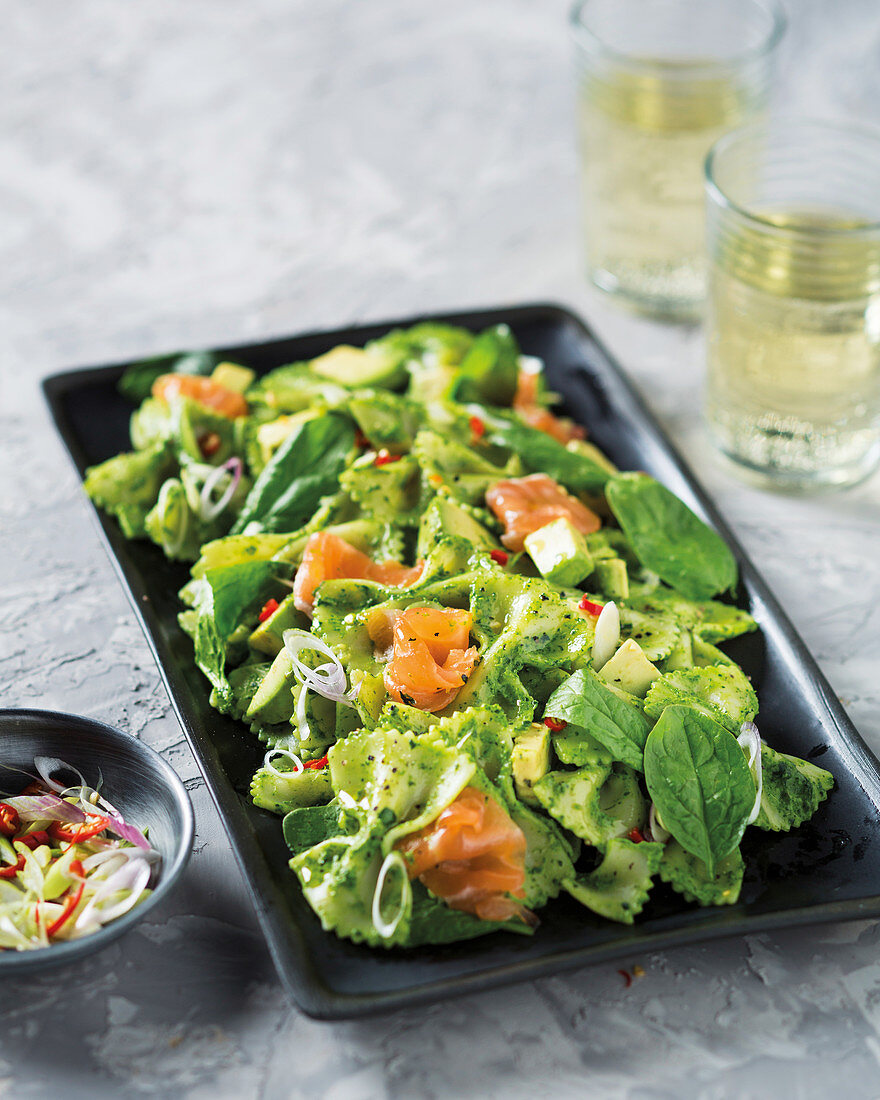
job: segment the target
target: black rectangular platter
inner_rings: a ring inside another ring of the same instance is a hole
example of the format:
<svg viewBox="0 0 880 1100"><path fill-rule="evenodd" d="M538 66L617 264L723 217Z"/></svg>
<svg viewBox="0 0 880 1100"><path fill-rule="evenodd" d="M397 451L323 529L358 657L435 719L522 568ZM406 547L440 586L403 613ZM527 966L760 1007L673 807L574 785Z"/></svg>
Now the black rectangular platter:
<svg viewBox="0 0 880 1100"><path fill-rule="evenodd" d="M251 805L246 791L265 750L246 728L218 714L208 705L208 685L193 665L191 643L177 625L177 592L188 576L185 566L169 563L152 543L125 541L114 520L98 515L105 544L145 632L178 717L211 792L244 875L278 971L293 1000L306 1014L327 1019L354 1017L414 1005L684 943L813 922L880 916L880 778L877 765L798 635L717 512L637 394L587 327L569 311L548 304L442 316L438 319L476 330L495 323L509 323L524 352L544 359L550 386L563 395L565 412L587 428L591 437L620 468L645 470L661 480L721 533L738 557L741 573L739 602L754 613L761 630L726 647L752 677L760 699L759 727L772 746L813 760L833 773L838 785L810 823L793 834L748 833L743 847L748 872L738 905L705 910L686 904L660 884L634 928L606 922L566 897L552 902L541 912L542 923L532 939L503 933L447 947L391 952L356 946L323 932L290 871L279 819ZM124 364L58 373L43 383L52 416L79 472L129 447L128 424L132 408L116 389ZM309 359L340 343L359 345L388 331L426 318L411 319L222 349L223 356L263 372L285 363Z"/></svg>

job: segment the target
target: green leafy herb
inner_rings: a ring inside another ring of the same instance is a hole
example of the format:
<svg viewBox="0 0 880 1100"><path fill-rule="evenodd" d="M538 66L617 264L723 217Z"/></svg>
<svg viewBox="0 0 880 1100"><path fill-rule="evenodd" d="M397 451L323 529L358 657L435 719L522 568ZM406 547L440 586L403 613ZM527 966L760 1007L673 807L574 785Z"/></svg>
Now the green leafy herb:
<svg viewBox="0 0 880 1100"><path fill-rule="evenodd" d="M233 694L225 672L227 645L230 636L247 612L257 610L267 595L267 588L277 588L276 578L280 572L279 563L264 561L251 561L209 571L197 583L194 609L197 615L193 639L196 662L217 691L218 709L225 712L234 704Z"/></svg>
<svg viewBox="0 0 880 1100"><path fill-rule="evenodd" d="M483 401L493 405L509 406L513 401L517 384L519 351L517 343L507 325L498 325L483 332L474 340L461 363L457 380L454 384L452 396L459 401Z"/></svg>
<svg viewBox="0 0 880 1100"><path fill-rule="evenodd" d="M737 578L736 562L729 548L723 540L670 491L648 475L640 473L622 473L611 478L605 488L608 503L642 564L690 599L703 600L734 586Z"/></svg>
<svg viewBox="0 0 880 1100"><path fill-rule="evenodd" d="M339 475L354 444L354 429L347 418L334 414L326 414L309 420L299 425L278 449L261 473L248 496L232 530L232 534L239 534L252 523L264 532L295 531L312 516L321 498L336 489Z"/></svg>
<svg viewBox="0 0 880 1100"><path fill-rule="evenodd" d="M600 492L611 477L609 472L588 456L568 449L546 433L523 424L512 416L507 416L495 410L481 410L480 415L486 425L485 439L489 442L506 448L519 456L529 471L545 473L573 492Z"/></svg>
<svg viewBox="0 0 880 1100"><path fill-rule="evenodd" d="M614 759L626 763L641 771L643 767L643 754L649 726L640 709L617 696L602 684L596 675L588 668L577 671L551 695L545 708L545 714L564 721L600 742L610 751Z"/></svg>
<svg viewBox="0 0 880 1100"><path fill-rule="evenodd" d="M310 806L293 809L285 815L282 824L284 839L294 856L332 837L345 835L347 831L340 819L344 817L344 812L336 801L323 805Z"/></svg>
<svg viewBox="0 0 880 1100"><path fill-rule="evenodd" d="M411 917L403 945L409 947L444 944L476 938L497 931L508 931L523 935L531 935L534 929L520 919L503 922L483 920L469 913L451 908L443 901L433 896L416 880L412 885L413 900Z"/></svg>
<svg viewBox="0 0 880 1100"><path fill-rule="evenodd" d="M716 864L736 848L742 836L755 799L755 786L743 752L733 735L709 717L686 706L668 706L648 737L645 749L645 777L648 789L664 826L683 847L705 863L710 876L714 875Z"/></svg>

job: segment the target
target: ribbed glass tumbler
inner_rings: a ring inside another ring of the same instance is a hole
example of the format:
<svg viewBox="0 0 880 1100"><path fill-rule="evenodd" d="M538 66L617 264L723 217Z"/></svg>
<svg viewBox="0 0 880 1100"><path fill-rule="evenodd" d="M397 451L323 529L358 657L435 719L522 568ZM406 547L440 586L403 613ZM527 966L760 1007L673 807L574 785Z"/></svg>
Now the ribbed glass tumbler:
<svg viewBox="0 0 880 1100"><path fill-rule="evenodd" d="M853 484L870 472L880 459L880 132L805 121L788 121L766 128L751 126L723 137L706 160L707 225L710 283L707 317L707 416L710 433L720 450L740 465L776 485L799 488Z"/></svg>

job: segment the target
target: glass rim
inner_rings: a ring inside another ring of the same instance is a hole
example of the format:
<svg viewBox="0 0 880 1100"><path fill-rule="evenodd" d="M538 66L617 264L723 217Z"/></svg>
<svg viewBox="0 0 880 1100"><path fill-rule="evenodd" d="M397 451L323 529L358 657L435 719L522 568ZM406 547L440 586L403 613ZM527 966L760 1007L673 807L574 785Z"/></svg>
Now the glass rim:
<svg viewBox="0 0 880 1100"><path fill-rule="evenodd" d="M859 226L847 227L820 226L797 223L781 226L769 217L750 210L729 196L715 179L715 167L718 157L729 151L735 144L779 132L797 130L867 140L875 146L880 158L880 128L865 124L795 116L778 118L770 122L753 122L730 131L720 137L710 148L703 162L703 171L706 196L720 208L765 231L783 236L839 237L854 236L880 232L880 215L867 220Z"/></svg>
<svg viewBox="0 0 880 1100"><path fill-rule="evenodd" d="M590 49L594 53L603 55L620 66L656 73L668 73L672 71L685 77L736 69L769 55L779 43L787 27L787 18L779 0L748 0L752 5L769 16L771 21L769 30L759 43L725 57L696 59L691 62L685 59L652 59L615 48L609 45L587 25L583 18L585 10L594 0L574 0L569 13L569 22L575 42Z"/></svg>

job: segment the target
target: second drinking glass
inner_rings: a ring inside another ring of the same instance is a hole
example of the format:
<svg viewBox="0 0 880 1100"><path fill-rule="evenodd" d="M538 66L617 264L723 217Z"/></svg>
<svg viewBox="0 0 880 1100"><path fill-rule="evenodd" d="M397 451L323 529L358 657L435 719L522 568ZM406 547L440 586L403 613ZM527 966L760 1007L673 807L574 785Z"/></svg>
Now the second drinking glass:
<svg viewBox="0 0 880 1100"><path fill-rule="evenodd" d="M783 17L773 0L725 0L724 4L693 0L579 0L571 15L578 56L584 228L589 276L602 289L619 296L645 313L688 320L698 317L706 289L702 163L709 148L721 134L761 114L767 103L772 55L785 27Z"/></svg>

